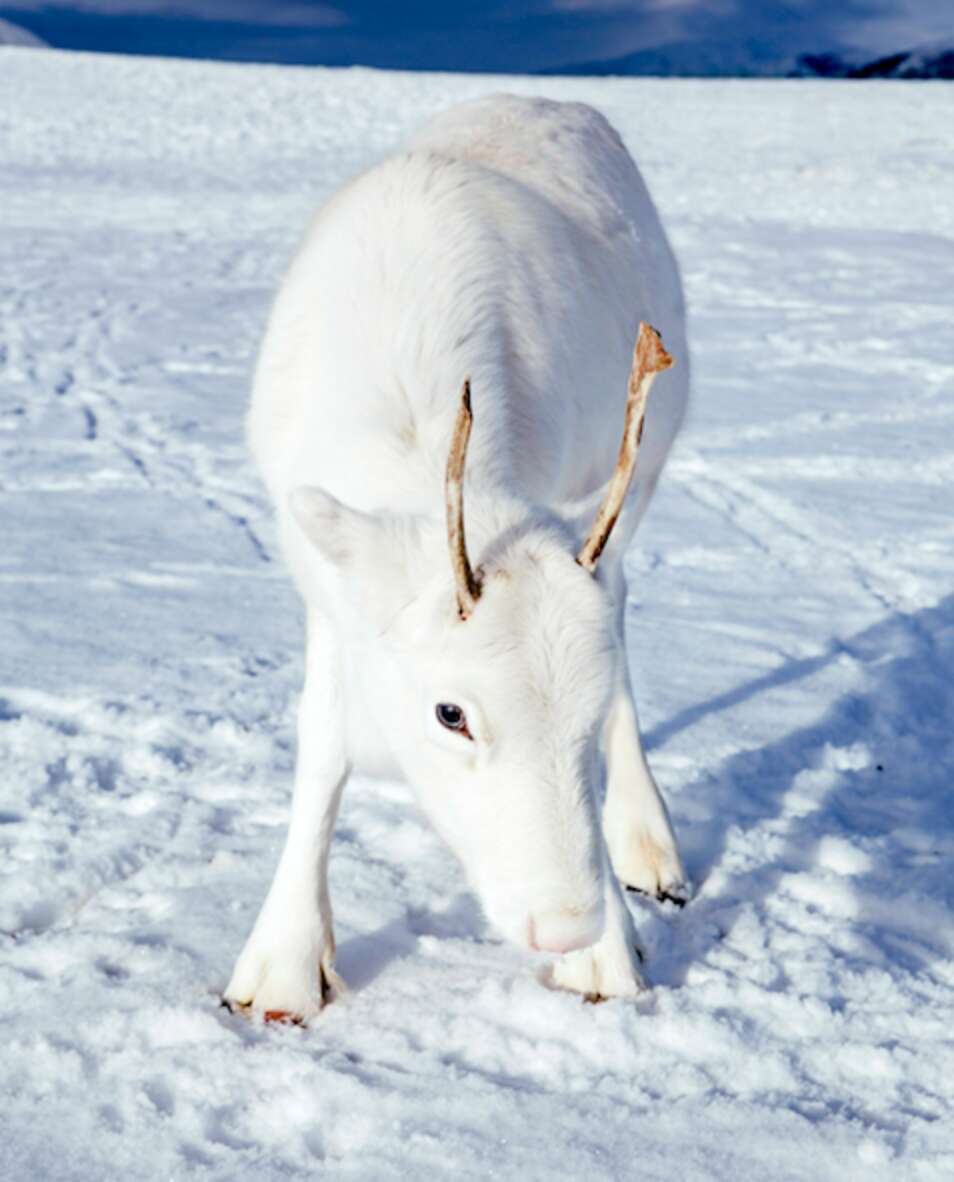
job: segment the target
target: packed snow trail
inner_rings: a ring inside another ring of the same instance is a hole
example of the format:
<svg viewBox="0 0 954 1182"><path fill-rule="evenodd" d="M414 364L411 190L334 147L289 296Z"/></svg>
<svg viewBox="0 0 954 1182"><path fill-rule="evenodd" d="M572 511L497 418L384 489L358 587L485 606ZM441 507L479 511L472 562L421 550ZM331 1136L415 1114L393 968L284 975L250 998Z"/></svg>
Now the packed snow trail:
<svg viewBox="0 0 954 1182"><path fill-rule="evenodd" d="M954 92L944 85L501 79L175 63L0 50L0 515L0 1177L20 1180L355 1178L739 1180L947 1179L954 1174L954 882L954 725L954 291ZM670 803L698 896L684 911L632 899L655 989L643 1003L590 1006L538 983L542 964L489 933L454 861L421 821L406 785L356 781L347 790L331 862L341 970L353 990L308 1030L265 1027L220 1010L217 999L267 886L283 836L293 754L293 707L301 675L301 611L276 555L269 511L240 437L251 367L272 292L315 204L442 106L500 88L595 102L621 129L646 175L680 256L692 308L696 406L631 555L630 653L652 762Z"/></svg>

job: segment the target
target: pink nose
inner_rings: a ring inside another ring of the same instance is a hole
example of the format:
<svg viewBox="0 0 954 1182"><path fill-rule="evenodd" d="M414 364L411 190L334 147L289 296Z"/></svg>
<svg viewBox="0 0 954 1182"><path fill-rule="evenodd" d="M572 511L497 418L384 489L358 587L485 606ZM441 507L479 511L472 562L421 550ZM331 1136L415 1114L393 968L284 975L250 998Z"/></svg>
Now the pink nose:
<svg viewBox="0 0 954 1182"><path fill-rule="evenodd" d="M531 916L528 922L528 941L531 947L538 950L562 953L589 946L597 941L602 933L603 925L602 909L594 909L582 913L568 910L542 912Z"/></svg>

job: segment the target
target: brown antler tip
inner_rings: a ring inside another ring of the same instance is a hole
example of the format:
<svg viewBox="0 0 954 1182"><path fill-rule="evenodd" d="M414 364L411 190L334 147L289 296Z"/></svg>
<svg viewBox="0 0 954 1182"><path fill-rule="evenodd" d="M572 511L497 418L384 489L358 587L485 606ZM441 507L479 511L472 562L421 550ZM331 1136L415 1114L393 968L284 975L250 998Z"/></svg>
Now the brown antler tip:
<svg viewBox="0 0 954 1182"><path fill-rule="evenodd" d="M635 353L635 357L639 370L644 374L661 372L673 366L674 360L664 347L659 332L646 322L640 322L638 338Z"/></svg>
<svg viewBox="0 0 954 1182"><path fill-rule="evenodd" d="M642 436L646 404L655 376L673 365L673 359L663 346L659 333L646 322L641 322L630 373L624 430L617 463L590 531L577 557L578 563L592 574L622 509L633 474Z"/></svg>

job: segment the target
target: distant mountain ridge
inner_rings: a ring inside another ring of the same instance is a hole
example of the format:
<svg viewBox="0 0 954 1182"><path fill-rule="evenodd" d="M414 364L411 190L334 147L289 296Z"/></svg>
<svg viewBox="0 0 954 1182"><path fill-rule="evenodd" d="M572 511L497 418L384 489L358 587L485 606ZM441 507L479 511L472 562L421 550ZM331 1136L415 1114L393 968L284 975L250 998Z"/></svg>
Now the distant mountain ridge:
<svg viewBox="0 0 954 1182"><path fill-rule="evenodd" d="M797 65L795 56L766 41L755 40L739 41L733 38L722 41L714 39L676 42L649 47L619 57L566 64L540 71L549 75L620 76L753 76L785 76Z"/></svg>
<svg viewBox="0 0 954 1182"><path fill-rule="evenodd" d="M560 75L613 76L784 77L915 79L954 79L954 38L953 34L950 40L882 55L873 60L849 61L839 52L787 54L775 45L758 41L715 41L683 42L644 49L621 57L566 65L545 70L545 74Z"/></svg>
<svg viewBox="0 0 954 1182"><path fill-rule="evenodd" d="M48 47L46 42L31 32L12 22L0 18L0 46L19 46L37 48L43 48Z"/></svg>
<svg viewBox="0 0 954 1182"><path fill-rule="evenodd" d="M81 51L324 66L366 66L383 69L537 75L744 77L954 78L954 0L904 0L904 6L884 0L854 0L845 7L826 0L792 0L768 5L762 0L505 0L467 0L466 4L448 5L446 0L417 0L402 6L387 0L140 0L0 0L0 43L44 45Z"/></svg>
<svg viewBox="0 0 954 1182"><path fill-rule="evenodd" d="M817 77L915 79L937 79L954 80L954 36L949 43L936 43L883 56L861 65L846 62L839 54L802 54L790 75L800 77Z"/></svg>

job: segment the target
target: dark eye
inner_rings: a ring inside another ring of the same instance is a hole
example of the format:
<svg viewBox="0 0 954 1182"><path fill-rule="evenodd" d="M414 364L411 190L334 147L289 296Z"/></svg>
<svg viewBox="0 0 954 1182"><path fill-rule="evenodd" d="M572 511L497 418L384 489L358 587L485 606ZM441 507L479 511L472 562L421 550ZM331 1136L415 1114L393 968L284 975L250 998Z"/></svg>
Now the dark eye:
<svg viewBox="0 0 954 1182"><path fill-rule="evenodd" d="M447 729L461 734L469 739L473 738L469 730L465 713L458 705L451 703L439 703L435 708L436 716L441 725Z"/></svg>

